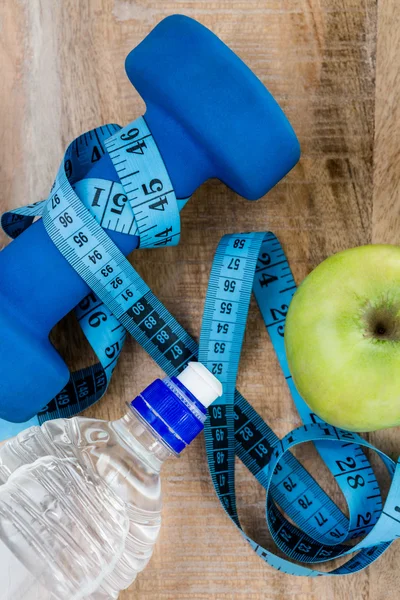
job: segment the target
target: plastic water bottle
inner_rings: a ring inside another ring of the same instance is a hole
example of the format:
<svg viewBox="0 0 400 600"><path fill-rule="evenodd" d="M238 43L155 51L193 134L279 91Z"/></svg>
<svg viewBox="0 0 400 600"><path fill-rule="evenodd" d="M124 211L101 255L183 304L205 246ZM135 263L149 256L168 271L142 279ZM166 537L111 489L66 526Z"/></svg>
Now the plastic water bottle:
<svg viewBox="0 0 400 600"><path fill-rule="evenodd" d="M202 431L207 408L223 391L220 383L201 363L190 363L179 376L155 381L130 403L128 413L118 421L110 422L79 417L49 421L39 427L32 427L6 443L0 450L0 576L0 600L108 600L118 598L119 592L128 587L150 559L161 526L161 503L160 470L165 459L179 453Z"/></svg>

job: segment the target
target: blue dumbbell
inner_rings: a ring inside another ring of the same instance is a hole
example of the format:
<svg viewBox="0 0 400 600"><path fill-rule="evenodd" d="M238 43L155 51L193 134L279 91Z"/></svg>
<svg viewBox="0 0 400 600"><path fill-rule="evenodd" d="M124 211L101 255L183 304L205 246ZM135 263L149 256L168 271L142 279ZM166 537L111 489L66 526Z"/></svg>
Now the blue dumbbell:
<svg viewBox="0 0 400 600"><path fill-rule="evenodd" d="M174 15L163 20L127 57L126 68L129 78L146 103L145 119L157 143L178 198L188 197L207 179L216 177L245 198L254 199L261 197L295 165L299 158L299 144L291 126L281 109L260 81L240 59L207 28L186 16ZM33 416L65 386L69 378L68 368L49 340L50 331L89 291L88 287L55 247L47 234L42 222L38 221L3 250L0 254L0 418L21 423ZM118 177L109 157L104 154L87 176L118 181ZM138 238L109 230L109 235L126 256L139 245Z"/></svg>

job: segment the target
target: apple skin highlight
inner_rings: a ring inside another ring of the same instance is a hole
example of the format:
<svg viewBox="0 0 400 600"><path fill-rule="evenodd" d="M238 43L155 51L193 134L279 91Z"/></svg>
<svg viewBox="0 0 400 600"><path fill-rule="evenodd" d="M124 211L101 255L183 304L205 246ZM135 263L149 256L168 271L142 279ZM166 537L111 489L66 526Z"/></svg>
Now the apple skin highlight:
<svg viewBox="0 0 400 600"><path fill-rule="evenodd" d="M310 273L296 291L289 308L285 328L285 343L289 367L296 387L312 411L328 423L348 430L365 432L400 425L400 247L389 245L367 245L344 251L329 257Z"/></svg>

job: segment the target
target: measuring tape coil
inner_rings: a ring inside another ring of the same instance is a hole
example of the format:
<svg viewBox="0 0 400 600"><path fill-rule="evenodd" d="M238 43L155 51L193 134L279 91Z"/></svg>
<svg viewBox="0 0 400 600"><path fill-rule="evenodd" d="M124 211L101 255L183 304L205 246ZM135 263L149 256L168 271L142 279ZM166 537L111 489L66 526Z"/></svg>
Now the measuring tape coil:
<svg viewBox="0 0 400 600"><path fill-rule="evenodd" d="M179 212L189 199L177 199L161 156L143 116L123 129L116 125L107 125L84 134L70 145L47 200L5 213L1 221L3 229L14 239L31 224L36 216L42 217L47 232L61 253L93 291L74 309L79 323L99 359L99 364L71 374L69 384L31 421L41 423L51 418L72 416L97 401L106 391L128 331L170 377L178 374L190 360L199 358L224 385L224 395L211 406L205 429L206 450L213 484L224 509L257 554L276 569L290 574L312 576L349 574L365 568L380 556L400 533L400 506L396 505L399 483L397 464L358 435L330 426L311 413L294 386L287 363L283 339L285 319L291 298L296 288L290 268L279 241L272 233L244 233L225 236L219 244L213 263L205 306L199 347L156 297L106 233L104 228L138 237L141 247L149 248L178 244L180 232ZM297 409L304 424L280 440L235 387L243 339L252 291L255 297ZM274 542L289 558L283 559L256 543L242 530L237 512L234 484L236 454L266 490L266 518ZM349 518L344 514L290 452L294 446L312 441L343 492L349 508ZM373 449L380 456L393 481L384 508L377 481L363 448ZM105 152L109 154L121 182L95 178L85 179L95 153L102 156ZM353 554L345 564L328 573L291 562L295 560L309 565ZM363 535L363 540L352 546L348 542Z"/></svg>

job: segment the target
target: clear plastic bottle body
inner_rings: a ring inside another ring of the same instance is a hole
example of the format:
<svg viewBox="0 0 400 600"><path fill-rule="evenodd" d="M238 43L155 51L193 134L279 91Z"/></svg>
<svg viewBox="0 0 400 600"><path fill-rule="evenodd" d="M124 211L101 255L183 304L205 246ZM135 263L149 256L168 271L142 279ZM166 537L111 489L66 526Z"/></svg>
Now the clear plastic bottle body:
<svg viewBox="0 0 400 600"><path fill-rule="evenodd" d="M177 377L156 380L133 400L126 415L118 421L108 422L80 417L50 421L24 431L0 448L0 600L116 600L121 590L127 588L149 561L161 527L161 494L160 469L165 459L180 452L202 431L209 404L223 392L220 382L200 363L190 362Z"/></svg>
<svg viewBox="0 0 400 600"><path fill-rule="evenodd" d="M128 587L150 559L161 525L161 498L160 469L163 461L172 453L142 419L130 410L121 420L110 423L88 418L60 419L24 431L0 449L0 483L7 484L0 487L0 539L3 546L1 555L3 574L8 570L0 595L5 600L47 600L44 590L49 591L48 600L78 600L82 598L93 600L106 600L118 598L119 591ZM43 548L43 561L32 560L39 551L38 544ZM14 508L17 504L21 513L17 518ZM37 569L38 563L45 566L41 573ZM10 551L10 541L18 537ZM87 556L96 558L89 562Z"/></svg>

